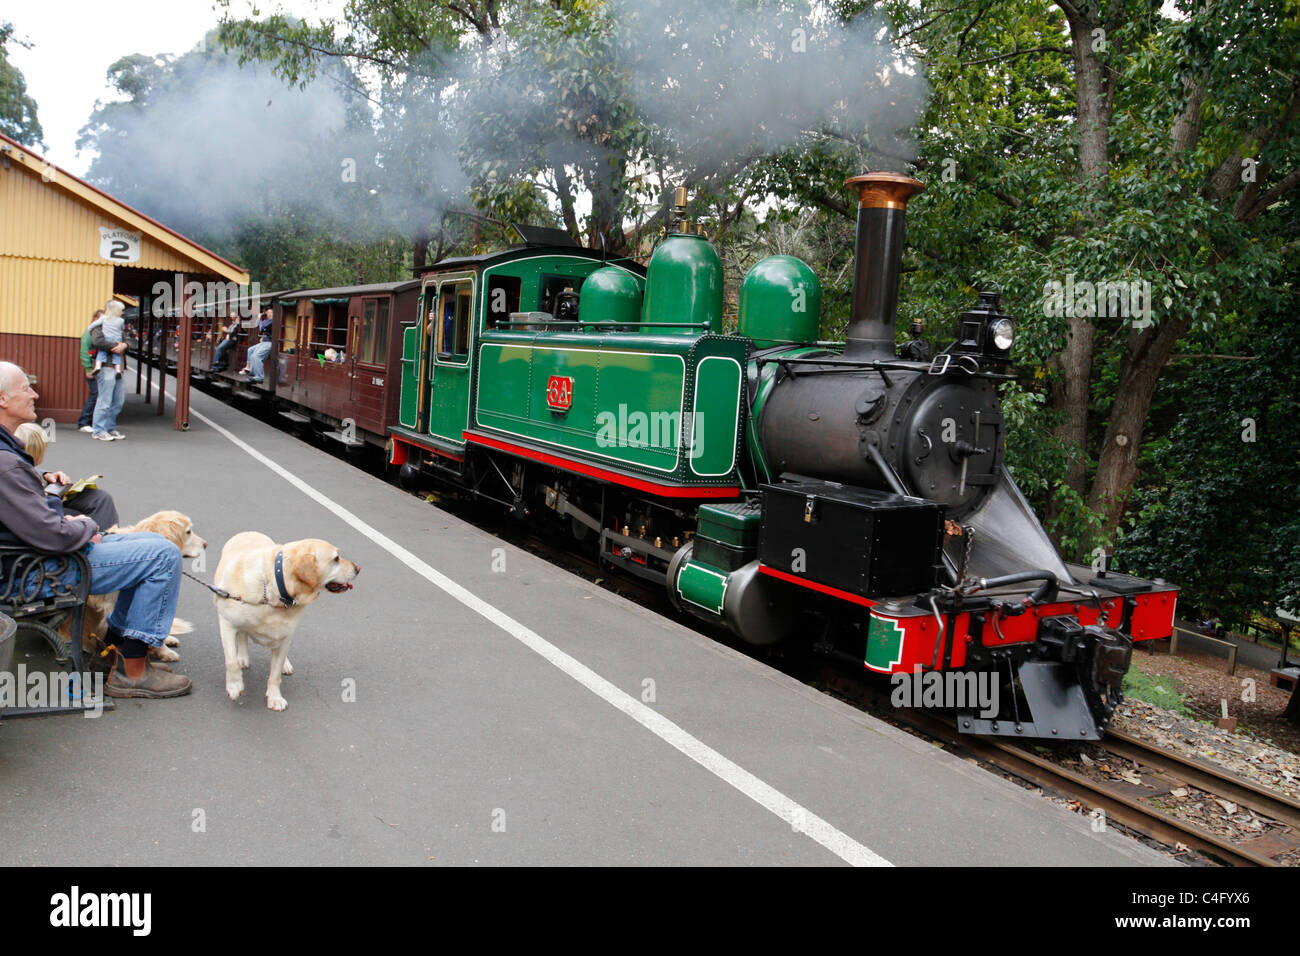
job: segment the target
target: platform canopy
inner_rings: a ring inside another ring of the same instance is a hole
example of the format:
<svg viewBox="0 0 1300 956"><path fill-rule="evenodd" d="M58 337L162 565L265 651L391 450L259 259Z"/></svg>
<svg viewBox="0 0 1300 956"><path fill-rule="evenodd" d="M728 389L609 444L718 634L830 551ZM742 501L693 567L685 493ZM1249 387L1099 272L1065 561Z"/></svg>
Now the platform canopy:
<svg viewBox="0 0 1300 956"><path fill-rule="evenodd" d="M171 327L186 326L182 340L188 342L188 310L181 308L187 283L201 283L205 290L249 285L248 272L40 156L32 150L0 134L0 358L16 362L38 379L42 414L61 421L75 418L86 392L78 367L79 339L95 311L112 298L139 300L144 315L156 315ZM188 408L188 349L183 349L186 368L177 370L184 407ZM165 296L155 295L162 288L169 290Z"/></svg>

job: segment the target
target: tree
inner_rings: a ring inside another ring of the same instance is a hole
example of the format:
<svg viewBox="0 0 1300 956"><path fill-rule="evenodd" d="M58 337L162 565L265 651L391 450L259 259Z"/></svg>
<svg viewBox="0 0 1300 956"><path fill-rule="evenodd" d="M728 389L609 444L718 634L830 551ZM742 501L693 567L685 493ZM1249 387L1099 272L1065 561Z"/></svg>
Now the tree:
<svg viewBox="0 0 1300 956"><path fill-rule="evenodd" d="M30 44L14 38L14 25L0 20L0 132L23 145L44 149L43 132L37 117L37 103L26 93L26 82L22 73L9 62L6 46L11 41L25 48L30 48Z"/></svg>
<svg viewBox="0 0 1300 956"><path fill-rule="evenodd" d="M1220 354L1180 360L1194 369L1170 389L1180 409L1178 422L1152 453L1145 485L1135 493L1133 527L1124 537L1116 557L1126 569L1176 580L1182 590L1181 599L1208 616L1221 617L1243 628L1255 615L1271 618L1279 607L1295 615L1300 609L1300 417L1300 329L1295 320L1295 288L1288 282L1273 287L1273 305L1245 323L1233 336L1219 339Z"/></svg>
<svg viewBox="0 0 1300 956"><path fill-rule="evenodd" d="M507 215L511 203L539 188L552 200L558 218L573 236L624 254L641 248L641 237L662 227L670 211L672 186L686 184L697 197L692 209L713 214L718 231L725 232L769 187L760 160L790 146L809 130L829 122L856 143L866 117L915 116L914 109L891 110L900 100L915 99L919 86L894 71L892 57L868 29L853 29L816 17L811 4L767 0L726 0L707 9L679 0L561 0L483 4L441 3L399 5L397 17L379 0L360 0L348 6L345 28L227 19L221 36L245 56L269 60L287 79L302 79L331 57L370 65L386 84L418 75L450 124L440 134L455 144L475 199L484 208Z"/></svg>
<svg viewBox="0 0 1300 956"><path fill-rule="evenodd" d="M399 279L408 273L408 245L394 242L385 205L414 206L386 186L381 170L366 158L376 156L375 133L353 80L334 63L308 89L290 90L263 65L243 69L208 36L201 46L178 57L129 54L109 66L109 81L122 98L97 105L77 145L96 151L87 178L139 209L175 227L232 260L242 262L267 289Z"/></svg>
<svg viewBox="0 0 1300 956"><path fill-rule="evenodd" d="M955 314L942 291L999 286L1021 319L1017 354L1054 413L1053 438L1061 450L1042 463L1065 469L1046 478L1048 511L1058 538L1088 544L1088 514L1097 515L1096 536L1113 540L1135 479L1149 411L1177 343L1231 326L1259 310L1279 272L1284 237L1267 226L1300 179L1300 22L1270 3L1179 3L1172 17L1145 0L1008 4L974 1L888 5L903 41L922 62L935 95L919 125L917 169L929 180L929 191L914 201L910 233L921 254L908 289L939 318ZM1099 284L1135 282L1149 295L1119 313L1095 295ZM1072 289L1072 302L1052 301L1051 282Z"/></svg>

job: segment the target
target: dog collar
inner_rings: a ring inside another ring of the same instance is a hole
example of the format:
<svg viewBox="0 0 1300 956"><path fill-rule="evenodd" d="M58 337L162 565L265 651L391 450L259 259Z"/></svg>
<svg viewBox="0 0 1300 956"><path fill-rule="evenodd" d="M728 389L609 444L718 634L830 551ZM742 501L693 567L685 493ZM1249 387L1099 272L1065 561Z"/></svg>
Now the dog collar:
<svg viewBox="0 0 1300 956"><path fill-rule="evenodd" d="M283 551L281 550L276 553L274 564L274 568L276 584L281 598L285 606L291 607L295 605L295 600L288 592L286 586L283 571Z"/></svg>

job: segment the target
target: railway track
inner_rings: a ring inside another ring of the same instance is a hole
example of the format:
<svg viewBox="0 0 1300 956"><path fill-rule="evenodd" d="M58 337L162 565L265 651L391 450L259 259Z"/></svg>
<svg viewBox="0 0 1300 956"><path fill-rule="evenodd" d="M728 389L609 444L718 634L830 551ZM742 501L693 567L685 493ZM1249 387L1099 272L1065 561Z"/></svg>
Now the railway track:
<svg viewBox="0 0 1300 956"><path fill-rule="evenodd" d="M1300 803L1212 765L1165 751L1130 735L1114 730L1095 745L1119 760L1132 762L1139 783L1098 779L1062 765L1060 754L1078 751L1079 743L1049 757L1023 742L959 734L952 722L935 713L918 710L880 712L889 704L859 679L832 667L821 678L835 695L995 769L1050 792L1079 802L1090 811L1104 811L1093 817L1097 826L1120 826L1178 853L1193 849L1210 860L1228 866L1281 866L1277 858L1300 849ZM1236 841L1167 812L1157 801L1180 787L1201 789L1211 799L1223 799L1251 811L1267 822L1267 832L1251 839Z"/></svg>

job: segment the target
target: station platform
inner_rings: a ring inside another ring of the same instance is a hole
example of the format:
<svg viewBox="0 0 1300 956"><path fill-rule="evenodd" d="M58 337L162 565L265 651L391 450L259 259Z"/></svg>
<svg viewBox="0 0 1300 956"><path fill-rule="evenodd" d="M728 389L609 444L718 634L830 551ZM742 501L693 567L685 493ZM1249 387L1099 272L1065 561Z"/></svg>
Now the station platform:
<svg viewBox="0 0 1300 956"><path fill-rule="evenodd" d="M164 508L186 512L209 545L202 577L210 581L224 542L238 531L260 530L278 541L324 537L362 567L354 591L323 596L306 610L290 653L296 672L282 684L289 709L279 714L264 706L270 651L252 644L243 698L227 699L217 619L209 591L185 579L178 613L195 624L174 667L194 680L191 696L163 701L123 700L97 720L68 715L0 723L0 865L839 865L1163 865L1169 858L980 769L515 547L199 391L192 392L191 431L177 432L130 388L119 426L128 439L106 444L62 425L44 463L75 477L99 473L127 522Z"/></svg>

